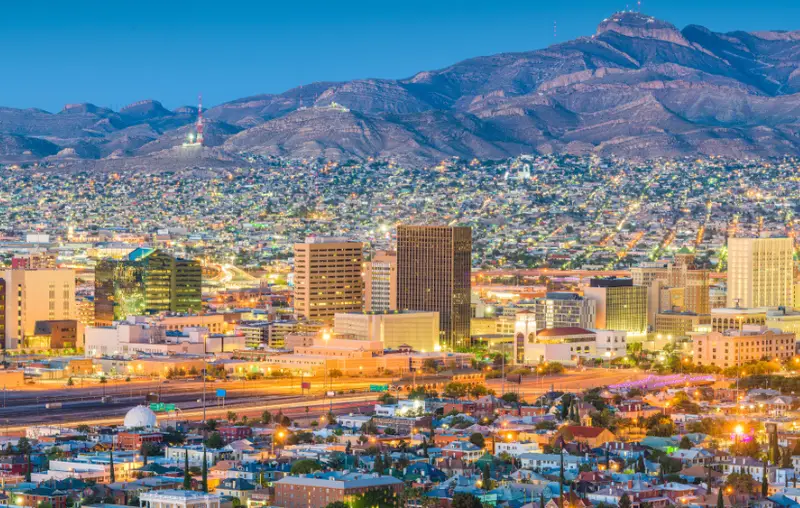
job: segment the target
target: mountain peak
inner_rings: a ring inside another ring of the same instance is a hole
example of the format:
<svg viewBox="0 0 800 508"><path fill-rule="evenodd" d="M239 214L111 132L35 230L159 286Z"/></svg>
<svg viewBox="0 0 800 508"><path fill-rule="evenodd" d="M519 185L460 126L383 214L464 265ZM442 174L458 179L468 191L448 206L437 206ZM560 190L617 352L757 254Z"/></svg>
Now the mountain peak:
<svg viewBox="0 0 800 508"><path fill-rule="evenodd" d="M622 11L614 14L608 18L604 19L598 26L596 34L600 35L607 32L615 32L625 36L646 39L655 39L682 45L688 46L689 42L685 39L679 30L672 24L641 13L629 11Z"/></svg>

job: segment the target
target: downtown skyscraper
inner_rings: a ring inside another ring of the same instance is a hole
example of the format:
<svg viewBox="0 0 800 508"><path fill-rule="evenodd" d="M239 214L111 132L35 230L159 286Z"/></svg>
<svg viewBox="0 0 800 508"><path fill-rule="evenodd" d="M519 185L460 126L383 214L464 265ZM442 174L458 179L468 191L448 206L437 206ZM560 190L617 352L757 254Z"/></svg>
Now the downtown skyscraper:
<svg viewBox="0 0 800 508"><path fill-rule="evenodd" d="M440 320L439 332L441 347L449 349L470 346L470 320L472 231L470 227L428 226L397 226L397 309L439 312Z"/></svg>

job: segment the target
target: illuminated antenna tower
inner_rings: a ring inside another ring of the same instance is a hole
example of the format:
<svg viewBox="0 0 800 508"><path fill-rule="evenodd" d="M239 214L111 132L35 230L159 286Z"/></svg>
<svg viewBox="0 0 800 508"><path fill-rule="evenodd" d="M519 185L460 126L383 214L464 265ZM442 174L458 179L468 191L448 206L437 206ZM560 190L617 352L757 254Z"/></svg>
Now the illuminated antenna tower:
<svg viewBox="0 0 800 508"><path fill-rule="evenodd" d="M202 146L204 142L204 137L203 130L204 130L202 102L202 95L198 95L198 111L196 125L196 143Z"/></svg>
<svg viewBox="0 0 800 508"><path fill-rule="evenodd" d="M557 38L557 23L558 22L554 21L553 28L554 39Z"/></svg>

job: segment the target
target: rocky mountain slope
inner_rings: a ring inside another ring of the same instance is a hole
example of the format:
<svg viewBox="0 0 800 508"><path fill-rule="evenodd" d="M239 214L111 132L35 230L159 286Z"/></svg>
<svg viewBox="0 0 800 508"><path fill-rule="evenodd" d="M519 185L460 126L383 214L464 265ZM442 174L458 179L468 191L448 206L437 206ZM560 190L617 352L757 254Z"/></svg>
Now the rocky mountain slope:
<svg viewBox="0 0 800 508"><path fill-rule="evenodd" d="M800 155L800 32L716 33L694 24L682 29L640 13L618 13L599 24L596 34L535 51L472 58L440 70L422 72L403 80L366 79L340 83L314 83L279 94L247 97L208 109L205 162L217 157L228 161L241 152L294 158L322 157L332 159L380 157L424 165L448 156L498 158L524 153L561 153L648 157L702 154L732 156ZM141 101L117 112L87 104L71 105L58 113L0 108L0 160L93 161L92 167L102 166L102 160L151 157L161 160L184 157L181 144L192 131L196 108L186 107L171 111L155 101Z"/></svg>

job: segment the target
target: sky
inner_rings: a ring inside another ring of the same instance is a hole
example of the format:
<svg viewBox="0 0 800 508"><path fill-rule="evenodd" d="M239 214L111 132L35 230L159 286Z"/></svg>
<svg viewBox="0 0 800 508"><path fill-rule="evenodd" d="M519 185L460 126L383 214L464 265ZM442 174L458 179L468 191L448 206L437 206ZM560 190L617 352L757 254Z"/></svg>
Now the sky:
<svg viewBox="0 0 800 508"><path fill-rule="evenodd" d="M0 18L0 106L24 108L35 107L57 112L67 103L89 102L116 109L142 99L159 99L168 109L195 102L201 92L206 106L261 93L279 93L295 86L318 81L338 81L359 78L404 78L423 70L442 68L466 58L503 52L531 50L593 33L598 23L614 12L636 7L635 2L600 0L524 0L407 0L393 1L333 0L257 1L229 0L184 2L144 0L3 0ZM682 27L698 23L715 31L800 30L800 0L774 0L768 3L740 0L643 0L641 11Z"/></svg>

